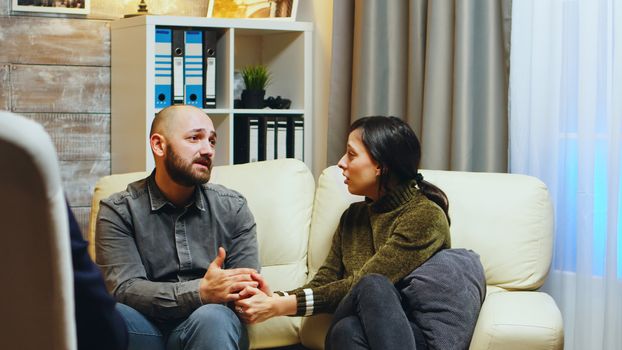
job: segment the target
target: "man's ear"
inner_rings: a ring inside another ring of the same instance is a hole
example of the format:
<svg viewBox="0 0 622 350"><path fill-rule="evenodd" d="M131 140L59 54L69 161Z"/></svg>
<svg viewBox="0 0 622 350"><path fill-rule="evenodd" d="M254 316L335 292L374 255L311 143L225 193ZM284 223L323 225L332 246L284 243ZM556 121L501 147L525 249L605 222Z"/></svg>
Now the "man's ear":
<svg viewBox="0 0 622 350"><path fill-rule="evenodd" d="M166 147L166 141L163 135L156 133L155 133L151 135L150 140L150 146L154 155L160 157L164 156Z"/></svg>

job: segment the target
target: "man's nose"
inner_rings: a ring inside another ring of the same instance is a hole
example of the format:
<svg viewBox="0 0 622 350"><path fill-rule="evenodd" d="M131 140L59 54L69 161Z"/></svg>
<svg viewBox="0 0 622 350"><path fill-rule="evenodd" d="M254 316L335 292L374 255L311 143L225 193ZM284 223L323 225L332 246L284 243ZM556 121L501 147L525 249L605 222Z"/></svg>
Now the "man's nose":
<svg viewBox="0 0 622 350"><path fill-rule="evenodd" d="M209 141L205 142L202 142L200 152L202 155L206 155L210 157L211 157L214 155L215 151L215 146Z"/></svg>

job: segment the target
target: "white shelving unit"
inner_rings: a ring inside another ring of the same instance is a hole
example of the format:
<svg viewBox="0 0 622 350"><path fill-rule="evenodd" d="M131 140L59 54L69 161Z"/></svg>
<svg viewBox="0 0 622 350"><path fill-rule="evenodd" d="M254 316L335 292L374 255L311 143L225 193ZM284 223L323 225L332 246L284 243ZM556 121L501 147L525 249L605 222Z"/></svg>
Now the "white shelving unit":
<svg viewBox="0 0 622 350"><path fill-rule="evenodd" d="M111 25L111 142L112 173L152 170L154 164L148 140L149 128L158 109L154 108L155 88L155 65L153 60L155 52L155 27L211 28L222 32L217 43L217 76L216 80L217 94L216 108L203 110L212 118L219 137L215 161L216 165L232 164L234 144L233 122L238 114L261 114L302 116L304 120L304 160L311 169L312 158L312 31L312 23L275 20L261 20L160 16L141 16L114 21ZM249 64L265 64L272 73L272 83L267 87L266 96L279 96L292 100L291 109L285 110L253 109L234 109L234 72Z"/></svg>

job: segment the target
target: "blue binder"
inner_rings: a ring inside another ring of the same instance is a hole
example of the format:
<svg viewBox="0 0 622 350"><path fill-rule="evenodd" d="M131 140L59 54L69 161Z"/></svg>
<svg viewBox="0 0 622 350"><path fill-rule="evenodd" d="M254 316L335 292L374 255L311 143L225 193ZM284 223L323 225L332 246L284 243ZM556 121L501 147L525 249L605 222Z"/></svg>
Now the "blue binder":
<svg viewBox="0 0 622 350"><path fill-rule="evenodd" d="M172 53L171 49L172 41L172 30L168 29L156 28L155 39L155 108L164 108L171 105L172 99Z"/></svg>
<svg viewBox="0 0 622 350"><path fill-rule="evenodd" d="M194 30L187 30L185 33L185 59L184 66L185 104L195 106L203 109L203 35L202 31Z"/></svg>

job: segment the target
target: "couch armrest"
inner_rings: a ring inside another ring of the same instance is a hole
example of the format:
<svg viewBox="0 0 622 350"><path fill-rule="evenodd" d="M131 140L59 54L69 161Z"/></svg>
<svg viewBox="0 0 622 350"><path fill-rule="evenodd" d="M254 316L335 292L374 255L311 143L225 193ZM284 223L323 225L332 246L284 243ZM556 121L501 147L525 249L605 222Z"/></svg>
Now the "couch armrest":
<svg viewBox="0 0 622 350"><path fill-rule="evenodd" d="M506 350L519 349L563 349L563 327L561 314L555 302L548 294L540 292L516 291L514 292L499 292L488 295L482 307L471 343L470 349L502 349Z"/></svg>

